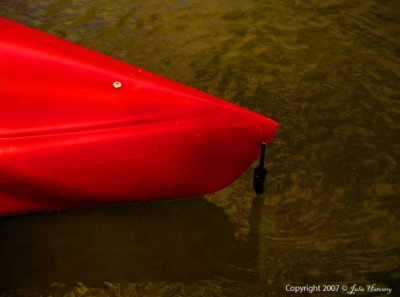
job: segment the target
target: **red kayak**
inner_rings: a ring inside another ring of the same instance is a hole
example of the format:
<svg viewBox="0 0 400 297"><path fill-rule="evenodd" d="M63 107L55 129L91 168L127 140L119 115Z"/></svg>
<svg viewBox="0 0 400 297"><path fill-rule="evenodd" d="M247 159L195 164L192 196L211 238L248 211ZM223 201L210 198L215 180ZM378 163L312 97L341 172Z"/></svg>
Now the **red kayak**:
<svg viewBox="0 0 400 297"><path fill-rule="evenodd" d="M0 215L31 212L134 201L179 198L200 195L216 191L228 186L244 172L259 156L261 143L270 143L276 132L279 124L268 118L225 101L88 49L0 17Z"/></svg>

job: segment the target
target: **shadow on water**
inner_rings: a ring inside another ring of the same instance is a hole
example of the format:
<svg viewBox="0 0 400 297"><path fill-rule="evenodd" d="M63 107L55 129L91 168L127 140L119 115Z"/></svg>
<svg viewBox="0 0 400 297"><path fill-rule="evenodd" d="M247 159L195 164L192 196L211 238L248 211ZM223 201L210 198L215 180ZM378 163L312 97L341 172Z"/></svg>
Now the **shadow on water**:
<svg viewBox="0 0 400 297"><path fill-rule="evenodd" d="M235 244L234 229L223 210L200 198L165 202L143 203L94 209L85 209L52 213L0 218L0 236L2 240L0 252L0 269L1 289L21 288L46 288L54 281L66 283L82 282L89 285L97 286L105 281L131 281L140 282L144 281L173 280L188 281L210 277L224 273L227 265L230 261Z"/></svg>
<svg viewBox="0 0 400 297"><path fill-rule="evenodd" d="M168 201L148 202L94 208L84 208L64 211L0 217L0 291L16 289L46 289L54 282L70 284L81 282L86 285L98 287L107 282L182 281L187 282L219 276L250 280L256 267L258 242L256 234L258 223L252 224L248 241L238 240L234 235L236 227L229 219L223 208L217 206L201 197ZM90 201L89 197L77 193L71 194L59 189L44 187L30 180L22 179L12 174L1 171L0 188L11 196L23 200L33 196L39 202L64 201L65 207L78 201ZM251 221L256 221L252 217L260 218L262 202L261 197L256 197L253 202L253 210L250 216Z"/></svg>
<svg viewBox="0 0 400 297"><path fill-rule="evenodd" d="M105 282L183 281L188 282L220 276L227 276L231 278L247 278L245 271L255 269L257 253L257 238L255 231L251 231L250 239L247 243L240 241L234 237L235 228L222 208L218 207L202 198L193 199L140 203L117 206L72 210L51 213L4 217L0 217L0 291L15 289L46 289L54 282L64 283L72 285L81 282L88 286L103 287ZM255 198L256 204L261 203L261 198ZM242 272L237 268L247 266Z"/></svg>

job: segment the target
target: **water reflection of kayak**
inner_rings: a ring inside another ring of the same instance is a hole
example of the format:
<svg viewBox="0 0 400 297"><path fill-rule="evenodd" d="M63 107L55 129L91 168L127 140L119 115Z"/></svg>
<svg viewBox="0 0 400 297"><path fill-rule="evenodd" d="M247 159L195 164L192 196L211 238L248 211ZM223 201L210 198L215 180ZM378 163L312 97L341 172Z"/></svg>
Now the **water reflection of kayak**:
<svg viewBox="0 0 400 297"><path fill-rule="evenodd" d="M216 191L230 184L258 158L261 142L269 143L277 131L277 123L263 116L212 96L158 76L123 62L0 17L0 214L5 214L59 209L72 207L142 200L165 199L194 196Z"/></svg>

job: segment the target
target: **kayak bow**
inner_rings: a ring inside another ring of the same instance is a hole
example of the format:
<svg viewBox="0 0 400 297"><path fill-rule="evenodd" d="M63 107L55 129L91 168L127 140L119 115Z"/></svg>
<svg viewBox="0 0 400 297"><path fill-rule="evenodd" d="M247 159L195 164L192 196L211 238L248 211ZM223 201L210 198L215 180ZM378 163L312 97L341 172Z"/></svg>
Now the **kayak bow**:
<svg viewBox="0 0 400 297"><path fill-rule="evenodd" d="M143 200L180 198L205 194L224 188L240 176L258 157L261 143L269 143L276 133L278 124L266 117L225 101L88 49L0 17L0 215Z"/></svg>

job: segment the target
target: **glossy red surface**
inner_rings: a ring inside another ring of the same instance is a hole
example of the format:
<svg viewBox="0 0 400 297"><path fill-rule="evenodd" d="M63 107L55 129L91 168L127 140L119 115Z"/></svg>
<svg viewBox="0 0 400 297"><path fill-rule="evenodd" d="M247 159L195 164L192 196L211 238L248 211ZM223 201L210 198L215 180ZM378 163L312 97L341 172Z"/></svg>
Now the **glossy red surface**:
<svg viewBox="0 0 400 297"><path fill-rule="evenodd" d="M168 199L202 195L226 187L242 174L258 156L261 141L270 142L277 130L277 123L265 117L225 101L85 48L5 19L0 17L0 215L142 200Z"/></svg>

